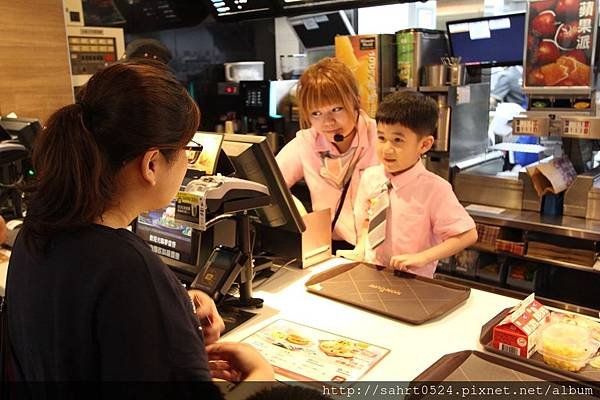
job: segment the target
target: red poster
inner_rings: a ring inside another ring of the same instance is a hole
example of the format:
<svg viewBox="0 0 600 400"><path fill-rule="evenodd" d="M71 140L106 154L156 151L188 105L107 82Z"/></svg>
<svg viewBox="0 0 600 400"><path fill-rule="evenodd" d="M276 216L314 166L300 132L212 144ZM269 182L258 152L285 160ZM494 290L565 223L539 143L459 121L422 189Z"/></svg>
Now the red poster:
<svg viewBox="0 0 600 400"><path fill-rule="evenodd" d="M543 0L529 2L525 68L525 87L557 86L582 87L591 85L593 54L597 30L596 15L596 2L589 0Z"/></svg>

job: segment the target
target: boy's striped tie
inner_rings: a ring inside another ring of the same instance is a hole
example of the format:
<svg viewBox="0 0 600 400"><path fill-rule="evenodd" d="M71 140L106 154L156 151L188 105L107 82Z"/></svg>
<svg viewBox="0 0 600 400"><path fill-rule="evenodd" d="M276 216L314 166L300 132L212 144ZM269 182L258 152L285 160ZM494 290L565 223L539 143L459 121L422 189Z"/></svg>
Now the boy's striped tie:
<svg viewBox="0 0 600 400"><path fill-rule="evenodd" d="M378 246L385 240L386 230L387 210L389 206L389 191L392 186L389 180L384 184L383 184L380 192L373 198L369 200L369 206L368 215L369 219L368 232L368 242L371 249L375 249Z"/></svg>

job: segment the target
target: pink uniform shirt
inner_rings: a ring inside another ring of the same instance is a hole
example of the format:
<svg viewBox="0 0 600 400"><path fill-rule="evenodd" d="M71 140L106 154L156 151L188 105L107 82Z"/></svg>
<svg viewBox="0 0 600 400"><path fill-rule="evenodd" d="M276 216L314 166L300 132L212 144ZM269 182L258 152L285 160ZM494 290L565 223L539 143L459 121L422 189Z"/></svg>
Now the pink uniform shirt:
<svg viewBox="0 0 600 400"><path fill-rule="evenodd" d="M322 164L320 152L328 151L332 154L339 154L337 148L322 135L311 128L304 130L298 131L295 138L282 148L276 159L285 179L287 186L290 187L303 178L308 186L313 210L331 209L332 220L343 190L336 187L323 178L320 174ZM350 147L357 147L357 153L358 160L351 178L350 184L344 204L332 235L335 240L344 240L352 244L356 244L356 234L353 211L354 202L363 170L379 163L375 150L377 128L374 120L368 117L365 113L361 112L358 120L357 133Z"/></svg>
<svg viewBox="0 0 600 400"><path fill-rule="evenodd" d="M389 192L389 206L387 210L386 236L384 241L374 249L367 248L364 261L388 267L391 256L418 253L434 246L449 238L475 228L474 221L458 201L449 183L426 169L420 161L412 168L398 175L394 176L386 173L382 164L364 170L355 205L356 223L359 228L367 217L369 200L376 197L387 180L391 181L392 186ZM436 261L419 268L409 268L410 272L432 278L438 261Z"/></svg>

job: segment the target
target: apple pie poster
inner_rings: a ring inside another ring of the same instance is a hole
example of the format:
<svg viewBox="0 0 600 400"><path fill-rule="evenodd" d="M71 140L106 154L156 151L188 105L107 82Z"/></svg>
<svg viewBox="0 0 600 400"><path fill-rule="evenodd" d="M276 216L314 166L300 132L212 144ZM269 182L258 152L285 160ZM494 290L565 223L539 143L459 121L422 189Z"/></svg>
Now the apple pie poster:
<svg viewBox="0 0 600 400"><path fill-rule="evenodd" d="M529 3L528 24L526 43L527 50L525 60L525 87L557 86L570 87L574 86L585 87L590 86L593 52L597 27L596 18L596 2L587 0L544 0Z"/></svg>
<svg viewBox="0 0 600 400"><path fill-rule="evenodd" d="M348 338L285 320L277 320L242 341L252 345L271 363L277 374L294 380L332 383L341 387L348 386L362 377L390 352L387 349L357 340Z"/></svg>

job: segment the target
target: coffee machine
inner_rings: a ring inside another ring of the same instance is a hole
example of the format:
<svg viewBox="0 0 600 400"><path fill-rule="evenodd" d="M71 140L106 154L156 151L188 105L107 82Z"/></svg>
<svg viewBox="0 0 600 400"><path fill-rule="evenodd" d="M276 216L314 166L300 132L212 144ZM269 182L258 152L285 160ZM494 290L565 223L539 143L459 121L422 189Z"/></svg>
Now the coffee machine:
<svg viewBox="0 0 600 400"><path fill-rule="evenodd" d="M194 82L190 85L193 96L201 110L202 115L200 130L224 133L256 134L267 137L272 150L275 154L284 142L283 137L290 118L286 119L281 104L288 96L291 87L295 85L297 81L262 81L218 82Z"/></svg>
<svg viewBox="0 0 600 400"><path fill-rule="evenodd" d="M425 159L426 168L452 183L454 171L460 163L485 153L487 142L487 115L489 104L489 83L467 83L464 67L446 57L449 53L445 31L418 29L406 29L396 32L396 48L397 82L398 90L409 89L418 91L433 98L438 105L439 113L436 136L433 148L428 153ZM462 73L452 73L454 68ZM451 61L444 64L443 59Z"/></svg>

